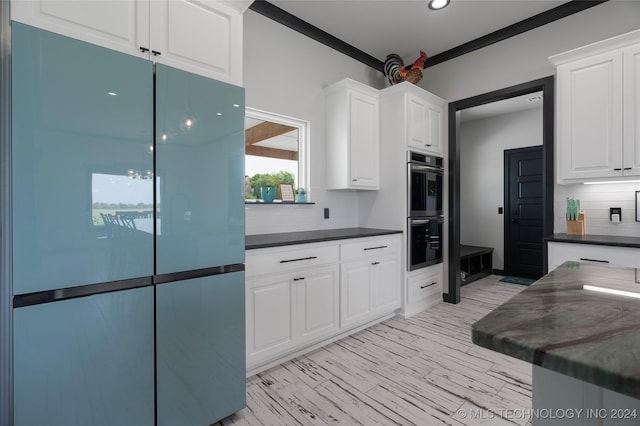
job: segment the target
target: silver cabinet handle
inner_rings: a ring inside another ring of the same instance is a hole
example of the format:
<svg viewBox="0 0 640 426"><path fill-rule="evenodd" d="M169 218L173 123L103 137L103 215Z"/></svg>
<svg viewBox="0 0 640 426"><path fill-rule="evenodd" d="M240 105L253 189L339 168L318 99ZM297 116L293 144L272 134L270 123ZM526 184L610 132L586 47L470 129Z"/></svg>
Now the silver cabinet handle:
<svg viewBox="0 0 640 426"><path fill-rule="evenodd" d="M387 245L383 245L383 246L370 247L362 249L364 250L364 251L380 249L383 249L388 247Z"/></svg>
<svg viewBox="0 0 640 426"><path fill-rule="evenodd" d="M377 265L381 263L377 261L376 262L372 262L371 265Z"/></svg>
<svg viewBox="0 0 640 426"><path fill-rule="evenodd" d="M306 279L303 277L297 277L299 278L293 278L293 281L298 281Z"/></svg>
<svg viewBox="0 0 640 426"><path fill-rule="evenodd" d="M433 283L422 285L424 286L420 286L420 289L423 289L434 285L438 283L436 282L431 282Z"/></svg>

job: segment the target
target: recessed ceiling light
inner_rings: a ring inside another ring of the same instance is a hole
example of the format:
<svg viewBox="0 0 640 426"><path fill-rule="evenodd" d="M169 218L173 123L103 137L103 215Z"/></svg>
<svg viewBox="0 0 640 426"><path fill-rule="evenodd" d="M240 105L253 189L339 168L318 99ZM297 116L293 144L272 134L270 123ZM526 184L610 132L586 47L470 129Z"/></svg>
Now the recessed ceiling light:
<svg viewBox="0 0 640 426"><path fill-rule="evenodd" d="M115 92L109 91L111 92L107 92L108 95L112 96L116 96L119 95Z"/></svg>
<svg viewBox="0 0 640 426"><path fill-rule="evenodd" d="M433 10L437 10L442 9L447 6L450 2L450 0L430 0L428 4L428 7Z"/></svg>

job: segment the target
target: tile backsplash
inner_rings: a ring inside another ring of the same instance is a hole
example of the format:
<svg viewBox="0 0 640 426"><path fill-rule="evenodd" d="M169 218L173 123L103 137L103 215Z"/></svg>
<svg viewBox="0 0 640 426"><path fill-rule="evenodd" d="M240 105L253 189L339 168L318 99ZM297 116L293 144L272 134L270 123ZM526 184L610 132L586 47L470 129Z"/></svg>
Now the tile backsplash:
<svg viewBox="0 0 640 426"><path fill-rule="evenodd" d="M321 189L316 189L313 193L312 201L316 203L312 205L279 204L269 205L257 205L245 204L245 222L247 235L318 230L325 229L357 227L357 195L353 192L328 191ZM324 208L330 208L330 219L324 219Z"/></svg>
<svg viewBox="0 0 640 426"><path fill-rule="evenodd" d="M565 215L566 209L566 197L572 197L580 200L581 208L585 213L586 221L586 233L597 235L612 235L640 237L640 222L635 222L635 192L640 190L640 182L624 183L591 185L577 184L555 186L554 203L554 233L566 233ZM622 222L613 224L609 219L609 207L620 207L622 211Z"/></svg>

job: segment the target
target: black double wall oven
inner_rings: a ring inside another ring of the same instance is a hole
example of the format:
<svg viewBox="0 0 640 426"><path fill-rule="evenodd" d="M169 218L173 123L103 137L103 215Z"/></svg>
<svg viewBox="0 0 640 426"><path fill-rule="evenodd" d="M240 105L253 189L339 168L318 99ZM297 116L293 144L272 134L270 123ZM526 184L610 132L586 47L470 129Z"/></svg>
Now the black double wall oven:
<svg viewBox="0 0 640 426"><path fill-rule="evenodd" d="M443 158L409 151L407 167L407 196L408 204L407 208L408 216L407 220L408 262L407 269L411 271L442 262L442 235L444 218L443 211L443 177L444 173Z"/></svg>

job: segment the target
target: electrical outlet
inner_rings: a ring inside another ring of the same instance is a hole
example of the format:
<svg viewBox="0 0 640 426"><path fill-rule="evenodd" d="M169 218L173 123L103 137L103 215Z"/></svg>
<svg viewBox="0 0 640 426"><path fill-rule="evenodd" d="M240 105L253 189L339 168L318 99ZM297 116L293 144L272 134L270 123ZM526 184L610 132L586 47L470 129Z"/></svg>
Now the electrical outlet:
<svg viewBox="0 0 640 426"><path fill-rule="evenodd" d="M329 208L324 208L324 217L325 219L329 219L330 217Z"/></svg>
<svg viewBox="0 0 640 426"><path fill-rule="evenodd" d="M622 208L616 207L608 209L610 210L610 221L614 223L620 223L622 219L621 216L621 209Z"/></svg>

